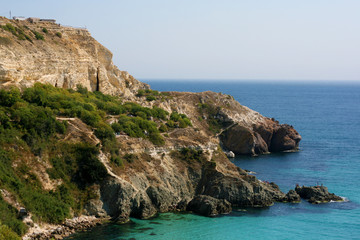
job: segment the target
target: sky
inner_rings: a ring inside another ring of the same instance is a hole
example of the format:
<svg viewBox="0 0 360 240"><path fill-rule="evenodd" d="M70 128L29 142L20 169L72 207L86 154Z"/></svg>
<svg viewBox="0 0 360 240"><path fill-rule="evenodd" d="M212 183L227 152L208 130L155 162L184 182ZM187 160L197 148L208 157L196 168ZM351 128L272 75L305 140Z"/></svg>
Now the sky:
<svg viewBox="0 0 360 240"><path fill-rule="evenodd" d="M360 81L360 0L354 0L201 0L104 0L100 1L90 0L31 0L0 0L0 15L8 17L10 9L13 16L53 18L60 24L87 28L92 36L112 52L114 64L121 70L125 70L138 79L182 79L229 80L332 81Z"/></svg>

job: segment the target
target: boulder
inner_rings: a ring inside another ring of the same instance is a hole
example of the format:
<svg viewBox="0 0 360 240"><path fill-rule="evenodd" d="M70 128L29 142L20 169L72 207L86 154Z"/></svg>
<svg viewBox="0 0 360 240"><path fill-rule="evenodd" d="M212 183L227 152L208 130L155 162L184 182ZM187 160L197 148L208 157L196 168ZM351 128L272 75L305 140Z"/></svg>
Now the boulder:
<svg viewBox="0 0 360 240"><path fill-rule="evenodd" d="M208 171L203 177L198 186L197 194L202 195L207 195L219 199L225 199L230 202L232 206L243 207L264 207L271 206L274 202L279 201L285 197L285 194L283 193L277 188L270 184L264 183L258 180L255 176L246 174L242 175L238 178L227 176L220 172L215 171Z"/></svg>
<svg viewBox="0 0 360 240"><path fill-rule="evenodd" d="M294 190L290 190L286 195L285 201L288 202L290 202L297 203L301 201L300 195Z"/></svg>
<svg viewBox="0 0 360 240"><path fill-rule="evenodd" d="M275 129L271 140L270 148L270 152L279 152L283 151L296 150L298 147L301 137L299 133L291 126L286 124L282 124L277 128Z"/></svg>
<svg viewBox="0 0 360 240"><path fill-rule="evenodd" d="M231 204L226 200L222 199L218 199L205 195L197 195L190 201L187 207L187 211L192 211L198 214L205 216L216 216L216 215L229 213L232 211Z"/></svg>
<svg viewBox="0 0 360 240"><path fill-rule="evenodd" d="M234 152L230 151L229 152L225 152L226 156L229 158L235 158L235 156Z"/></svg>
<svg viewBox="0 0 360 240"><path fill-rule="evenodd" d="M225 148L232 151L236 154L253 155L255 155L255 139L256 139L252 131L244 126L240 126L239 124L235 124L235 125L231 127L225 131L220 135L220 138L222 143Z"/></svg>
<svg viewBox="0 0 360 240"><path fill-rule="evenodd" d="M324 186L308 186L310 187L305 186L299 187L301 186L296 186L295 190L297 194L299 194L301 198L308 200L308 202L313 203L315 204L328 202L333 201L343 201L343 199L339 196L338 196L333 193L329 193L328 188Z"/></svg>

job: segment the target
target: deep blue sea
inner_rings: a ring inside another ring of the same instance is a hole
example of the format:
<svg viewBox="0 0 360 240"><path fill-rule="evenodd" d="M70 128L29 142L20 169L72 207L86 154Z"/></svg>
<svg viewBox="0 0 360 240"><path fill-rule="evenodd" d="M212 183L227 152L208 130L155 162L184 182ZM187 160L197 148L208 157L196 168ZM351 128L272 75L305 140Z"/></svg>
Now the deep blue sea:
<svg viewBox="0 0 360 240"><path fill-rule="evenodd" d="M190 214L178 213L167 213L150 220L144 220L132 219L132 223L121 225L111 224L97 227L87 232L73 235L70 239L82 240L117 239L204 239L208 240L229 239L360 239L360 84L343 84L339 83L325 84L224 82L170 81L146 81L153 89L163 91L186 91L197 92L209 90L226 93L231 95L242 104L268 117L273 117L282 123L292 124L302 136L299 152L293 153L273 154L256 157L237 157L233 161L237 166L256 172L259 179L276 182L284 192L294 188L296 184L305 185L323 184L328 187L329 191L347 198L348 202L313 205L303 201L299 204L277 203L269 208L236 210L228 215L212 218L208 218Z"/></svg>

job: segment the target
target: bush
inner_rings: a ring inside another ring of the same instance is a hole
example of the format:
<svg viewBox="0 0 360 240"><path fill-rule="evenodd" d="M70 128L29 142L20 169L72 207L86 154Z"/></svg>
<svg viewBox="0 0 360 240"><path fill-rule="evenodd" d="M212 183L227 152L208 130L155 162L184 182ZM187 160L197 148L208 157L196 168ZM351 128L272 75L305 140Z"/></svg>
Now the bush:
<svg viewBox="0 0 360 240"><path fill-rule="evenodd" d="M107 171L105 167L99 160L97 156L100 153L96 147L86 144L79 144L76 149L76 153L78 169L77 173L76 173L78 181L84 184L91 184L103 180L107 175Z"/></svg>
<svg viewBox="0 0 360 240"><path fill-rule="evenodd" d="M19 219L17 217L17 210L13 207L4 201L0 195L0 222L8 227L14 232L19 235L23 235L26 232L27 228L25 224ZM0 237L1 235L1 230L0 232Z"/></svg>
<svg viewBox="0 0 360 240"><path fill-rule="evenodd" d="M44 36L38 32L34 30L32 31L34 35L37 40L44 40Z"/></svg>
<svg viewBox="0 0 360 240"><path fill-rule="evenodd" d="M159 128L159 131L162 132L167 132L168 130L167 126L163 124L161 124Z"/></svg>
<svg viewBox="0 0 360 240"><path fill-rule="evenodd" d="M44 27L43 29L42 27L42 33L43 31L46 35L48 32L48 30Z"/></svg>
<svg viewBox="0 0 360 240"><path fill-rule="evenodd" d="M107 139L112 140L115 138L114 132L112 128L109 125L102 122L100 122L96 127L95 131L94 132L97 137L101 140L103 141Z"/></svg>
<svg viewBox="0 0 360 240"><path fill-rule="evenodd" d="M17 102L21 101L21 96L20 91L16 88L10 89L12 90L7 91L3 89L0 90L0 104L1 106L10 107L16 103Z"/></svg>
<svg viewBox="0 0 360 240"><path fill-rule="evenodd" d="M60 32L56 32L55 35L60 38L62 38L62 34Z"/></svg>
<svg viewBox="0 0 360 240"><path fill-rule="evenodd" d="M198 105L199 113L202 115L207 115L207 122L209 126L209 130L213 132L213 133L217 133L221 131L222 128L227 126L225 122L221 121L217 116L219 113L221 109L220 107L216 107L216 106L204 103L205 104L199 103Z"/></svg>
<svg viewBox="0 0 360 240"><path fill-rule="evenodd" d="M12 231L12 229L5 225L2 225L0 222L0 240L21 240L21 239L16 233Z"/></svg>
<svg viewBox="0 0 360 240"><path fill-rule="evenodd" d="M204 160L203 152L202 150L198 150L190 148L183 148L179 151L181 155L181 157L182 159L188 161L200 161Z"/></svg>
<svg viewBox="0 0 360 240"><path fill-rule="evenodd" d="M84 95L88 94L88 89L87 88L82 86L81 84L77 84L76 86L77 88L77 92Z"/></svg>
<svg viewBox="0 0 360 240"><path fill-rule="evenodd" d="M154 96L147 96L146 99L147 101L151 101L156 100L156 97Z"/></svg>

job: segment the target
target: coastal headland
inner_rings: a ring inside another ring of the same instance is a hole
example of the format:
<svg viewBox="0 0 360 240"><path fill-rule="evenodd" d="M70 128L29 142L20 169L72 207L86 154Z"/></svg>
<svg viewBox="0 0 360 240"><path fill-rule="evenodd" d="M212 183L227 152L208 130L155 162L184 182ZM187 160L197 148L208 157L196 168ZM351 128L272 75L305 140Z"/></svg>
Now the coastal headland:
<svg viewBox="0 0 360 240"><path fill-rule="evenodd" d="M14 219L23 211L21 227L14 227L3 219L0 220L20 236L28 232L27 239L41 238L41 225L51 223L58 226L75 217L85 215L125 223L132 217L146 219L162 212L190 210L202 215L211 216L231 211L231 207L269 207L275 202L299 202L300 189L284 194L276 184L261 181L246 171L236 167L226 155L257 155L275 152L294 151L298 149L301 136L291 125L281 124L273 118L268 118L240 104L230 95L212 92L191 93L187 92L159 92L132 77L129 73L120 70L112 63L112 53L93 38L87 30L61 26L53 22L32 22L25 20L11 20L0 17L0 112L1 156L8 164L0 169L0 187L3 191L0 203L9 205ZM40 195L46 196L44 206L38 206L37 197L25 197L24 192L32 189ZM58 212L49 215L51 207L56 207ZM53 236L51 230L45 239ZM60 231L52 231L61 237Z"/></svg>

